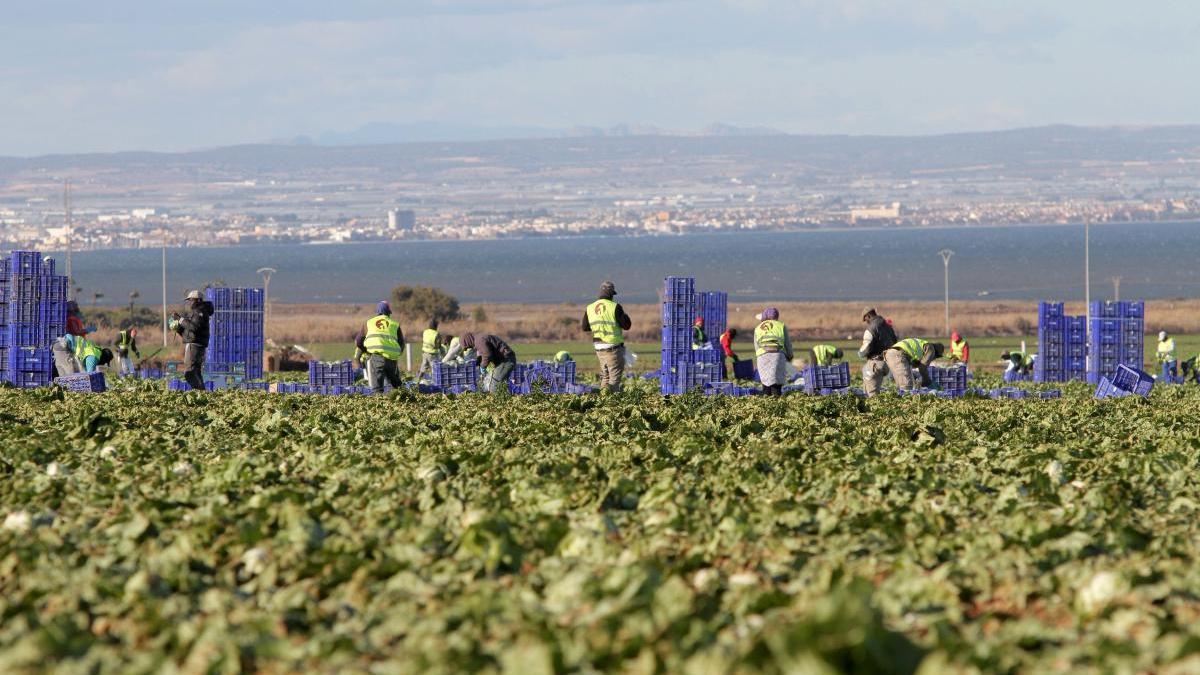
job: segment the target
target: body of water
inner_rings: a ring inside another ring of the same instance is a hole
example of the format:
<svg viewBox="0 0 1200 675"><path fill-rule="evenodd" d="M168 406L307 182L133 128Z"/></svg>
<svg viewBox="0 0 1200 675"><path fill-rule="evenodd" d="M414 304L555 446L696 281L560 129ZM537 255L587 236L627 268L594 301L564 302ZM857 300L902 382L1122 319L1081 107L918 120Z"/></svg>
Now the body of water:
<svg viewBox="0 0 1200 675"><path fill-rule="evenodd" d="M695 275L699 288L728 291L734 300L941 300L943 291L943 263L938 250L953 249L950 267L952 299L1082 299L1084 282L1084 229L1082 225L1013 227L837 230L782 233L700 234L670 237L597 237L451 242L424 241L330 245L264 245L218 248L167 249L168 300L181 299L187 289L218 281L231 285L262 285L256 268L277 267L270 289L273 300L288 302L374 302L398 284L438 286L467 302L582 302L592 298L601 281L612 278L625 302L655 302L665 275ZM1120 276L1122 298L1188 298L1200 292L1196 261L1200 248L1200 223L1141 223L1094 225L1091 229L1092 297L1112 297L1111 277ZM123 303L133 289L141 293L139 303L156 304L161 296L160 250L83 251L74 255L75 278L85 305L96 291L104 294L101 304Z"/></svg>

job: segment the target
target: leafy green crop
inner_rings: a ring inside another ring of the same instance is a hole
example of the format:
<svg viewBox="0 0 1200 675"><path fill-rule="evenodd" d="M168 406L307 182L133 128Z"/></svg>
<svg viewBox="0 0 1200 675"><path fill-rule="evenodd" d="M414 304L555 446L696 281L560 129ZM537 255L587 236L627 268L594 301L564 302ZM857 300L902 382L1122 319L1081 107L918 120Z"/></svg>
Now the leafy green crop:
<svg viewBox="0 0 1200 675"><path fill-rule="evenodd" d="M990 672L1139 671L1200 668L1200 482L1195 390L1173 387L1146 399L1095 401L1078 385L1053 402L912 398L663 399L642 386L619 396L308 397L247 393L167 394L143 385L94 396L0 389L0 663L5 671L122 672L343 672L408 673L604 671L651 672Z"/></svg>

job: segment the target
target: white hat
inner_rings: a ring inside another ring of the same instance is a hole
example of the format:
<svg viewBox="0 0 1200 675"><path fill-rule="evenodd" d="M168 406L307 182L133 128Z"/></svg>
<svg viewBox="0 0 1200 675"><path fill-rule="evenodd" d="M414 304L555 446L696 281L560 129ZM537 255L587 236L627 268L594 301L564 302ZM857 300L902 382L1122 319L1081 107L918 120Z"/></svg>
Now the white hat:
<svg viewBox="0 0 1200 675"><path fill-rule="evenodd" d="M196 299L201 299L201 295L199 290L191 290L187 295L185 299L187 300Z"/></svg>
<svg viewBox="0 0 1200 675"><path fill-rule="evenodd" d="M755 320L761 322L763 319L762 314L761 312L755 314Z"/></svg>
<svg viewBox="0 0 1200 675"><path fill-rule="evenodd" d="M1160 331L1158 337L1160 341L1164 341L1168 338L1168 333L1165 331Z"/></svg>

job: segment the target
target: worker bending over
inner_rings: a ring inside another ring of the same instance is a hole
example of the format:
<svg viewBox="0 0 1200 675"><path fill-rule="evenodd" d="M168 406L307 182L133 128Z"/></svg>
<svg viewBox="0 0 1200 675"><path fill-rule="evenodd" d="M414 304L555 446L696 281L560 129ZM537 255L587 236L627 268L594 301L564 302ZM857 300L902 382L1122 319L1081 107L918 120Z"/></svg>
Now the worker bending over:
<svg viewBox="0 0 1200 675"><path fill-rule="evenodd" d="M1006 351L1001 354L1001 360L1007 362L1005 374L1014 373L1018 375L1027 375L1031 372L1034 363L1034 359L1024 351Z"/></svg>
<svg viewBox="0 0 1200 675"><path fill-rule="evenodd" d="M949 361L953 364L960 363L964 365L969 365L969 345L967 341L961 337L959 333L956 331L951 334Z"/></svg>
<svg viewBox="0 0 1200 675"><path fill-rule="evenodd" d="M440 359L440 344L438 327L439 321L435 318L430 320L427 327L422 334L422 360L416 378L421 379L428 372L429 376L432 377L434 363Z"/></svg>
<svg viewBox="0 0 1200 675"><path fill-rule="evenodd" d="M69 334L56 339L51 347L55 368L59 376L96 372L98 367L109 364L114 356L110 350L101 348L87 338Z"/></svg>
<svg viewBox="0 0 1200 675"><path fill-rule="evenodd" d="M830 366L844 358L844 354L843 350L832 345L824 344L819 345L814 345L809 351L810 363L819 366Z"/></svg>
<svg viewBox="0 0 1200 675"><path fill-rule="evenodd" d="M888 374L888 368L883 355L898 341L894 329L884 318L879 315L874 307L868 307L863 312L862 319L866 326L858 355L866 360L863 367L863 375L864 391L867 396L875 396L879 391L884 379Z"/></svg>
<svg viewBox="0 0 1200 675"><path fill-rule="evenodd" d="M756 328L754 333L757 367L764 395L781 396L783 387L787 378L787 364L793 357L792 346L787 331L786 325L779 320L779 312L775 307L764 309L761 315L763 319Z"/></svg>
<svg viewBox="0 0 1200 675"><path fill-rule="evenodd" d="M476 360L479 366L487 370L487 376L484 380L482 389L486 392L496 393L507 390L508 382L517 362L516 352L505 342L495 335L484 335L476 336L472 333L466 333L461 336L457 353L453 347L445 358L455 358L466 349L476 350L478 354Z"/></svg>
<svg viewBox="0 0 1200 675"><path fill-rule="evenodd" d="M402 385L398 361L403 354L404 337L400 325L391 318L391 309L389 301L380 301L377 306L377 315L368 320L363 328L356 337L355 361L361 363L364 367L368 384L375 393L383 393L385 380L393 388L398 388Z"/></svg>
<svg viewBox="0 0 1200 675"><path fill-rule="evenodd" d="M932 383L927 367L944 353L944 345L917 338L908 338L897 342L884 353L885 362L899 390L909 390L918 387L913 381L912 372L915 367L920 377L919 387L929 387Z"/></svg>
<svg viewBox="0 0 1200 675"><path fill-rule="evenodd" d="M473 348L466 348L462 347L460 337L446 334L442 334L440 339L442 347L441 354L441 363L447 365L461 365L467 362L475 362L477 355Z"/></svg>
<svg viewBox="0 0 1200 675"><path fill-rule="evenodd" d="M556 364L563 364L575 361L574 360L570 353L564 350L560 350L554 355L553 362Z"/></svg>
<svg viewBox="0 0 1200 675"><path fill-rule="evenodd" d="M617 293L613 281L606 281L601 284L597 299L586 307L581 324L582 331L592 333L594 348L600 368L600 380L601 388L606 391L619 392L622 388L626 358L626 348L624 342L623 331L631 329L632 323L622 306L613 299Z"/></svg>
<svg viewBox="0 0 1200 675"><path fill-rule="evenodd" d="M1158 342L1156 356L1160 367L1161 375L1174 377L1178 375L1178 361L1175 353L1176 349L1175 340L1169 336L1166 331L1161 331L1158 335Z"/></svg>
<svg viewBox="0 0 1200 675"><path fill-rule="evenodd" d="M118 361L118 375L122 376L131 375L135 372L130 354L135 354L140 360L141 356L136 342L137 334L137 327L133 327L119 331L116 345Z"/></svg>

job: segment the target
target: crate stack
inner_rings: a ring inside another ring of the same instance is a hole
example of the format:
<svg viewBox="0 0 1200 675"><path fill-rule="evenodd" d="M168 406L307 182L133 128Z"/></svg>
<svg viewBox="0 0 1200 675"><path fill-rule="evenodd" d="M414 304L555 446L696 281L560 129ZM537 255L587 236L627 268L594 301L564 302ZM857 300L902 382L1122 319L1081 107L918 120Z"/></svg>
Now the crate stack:
<svg viewBox="0 0 1200 675"><path fill-rule="evenodd" d="M206 357L205 374L214 376L225 375L229 379L260 380L263 376L264 328L264 292L259 288L209 287L206 292L206 299L214 305L214 313L210 321L210 343Z"/></svg>
<svg viewBox="0 0 1200 675"><path fill-rule="evenodd" d="M701 291L696 294L696 315L704 318L704 329L709 342L714 349L720 350L719 338L725 332L728 326L728 294L720 291Z"/></svg>
<svg viewBox="0 0 1200 675"><path fill-rule="evenodd" d="M337 362L329 362L309 361L309 386L334 386L345 387L354 385L356 378L356 370L352 361L348 359Z"/></svg>
<svg viewBox="0 0 1200 675"><path fill-rule="evenodd" d="M1087 351L1088 347L1086 317L1066 316L1063 303L1041 302L1038 307L1038 356L1034 369L1034 381L1039 382L1063 382L1077 379L1081 380L1086 377Z"/></svg>
<svg viewBox="0 0 1200 675"><path fill-rule="evenodd" d="M1140 371L1144 361L1145 301L1131 301L1109 302L1096 301L1091 303L1088 335L1089 341L1088 381L1097 384L1104 378L1113 379L1119 365L1125 365Z"/></svg>
<svg viewBox="0 0 1200 675"><path fill-rule="evenodd" d="M692 350L692 326L697 313L697 297L694 277L667 277L664 281L664 289L662 311L662 367L660 371L660 387L663 394L680 394L721 380L720 368L721 352L710 343L706 349ZM718 302L714 301L713 312L719 311Z"/></svg>
<svg viewBox="0 0 1200 675"><path fill-rule="evenodd" d="M53 364L50 346L55 339L65 334L67 314L68 283L66 277L55 274L54 260L44 259L39 251L13 251L0 268L0 301L3 305L3 328L0 332L0 367L3 371L3 380L19 387L45 386L51 383Z"/></svg>

